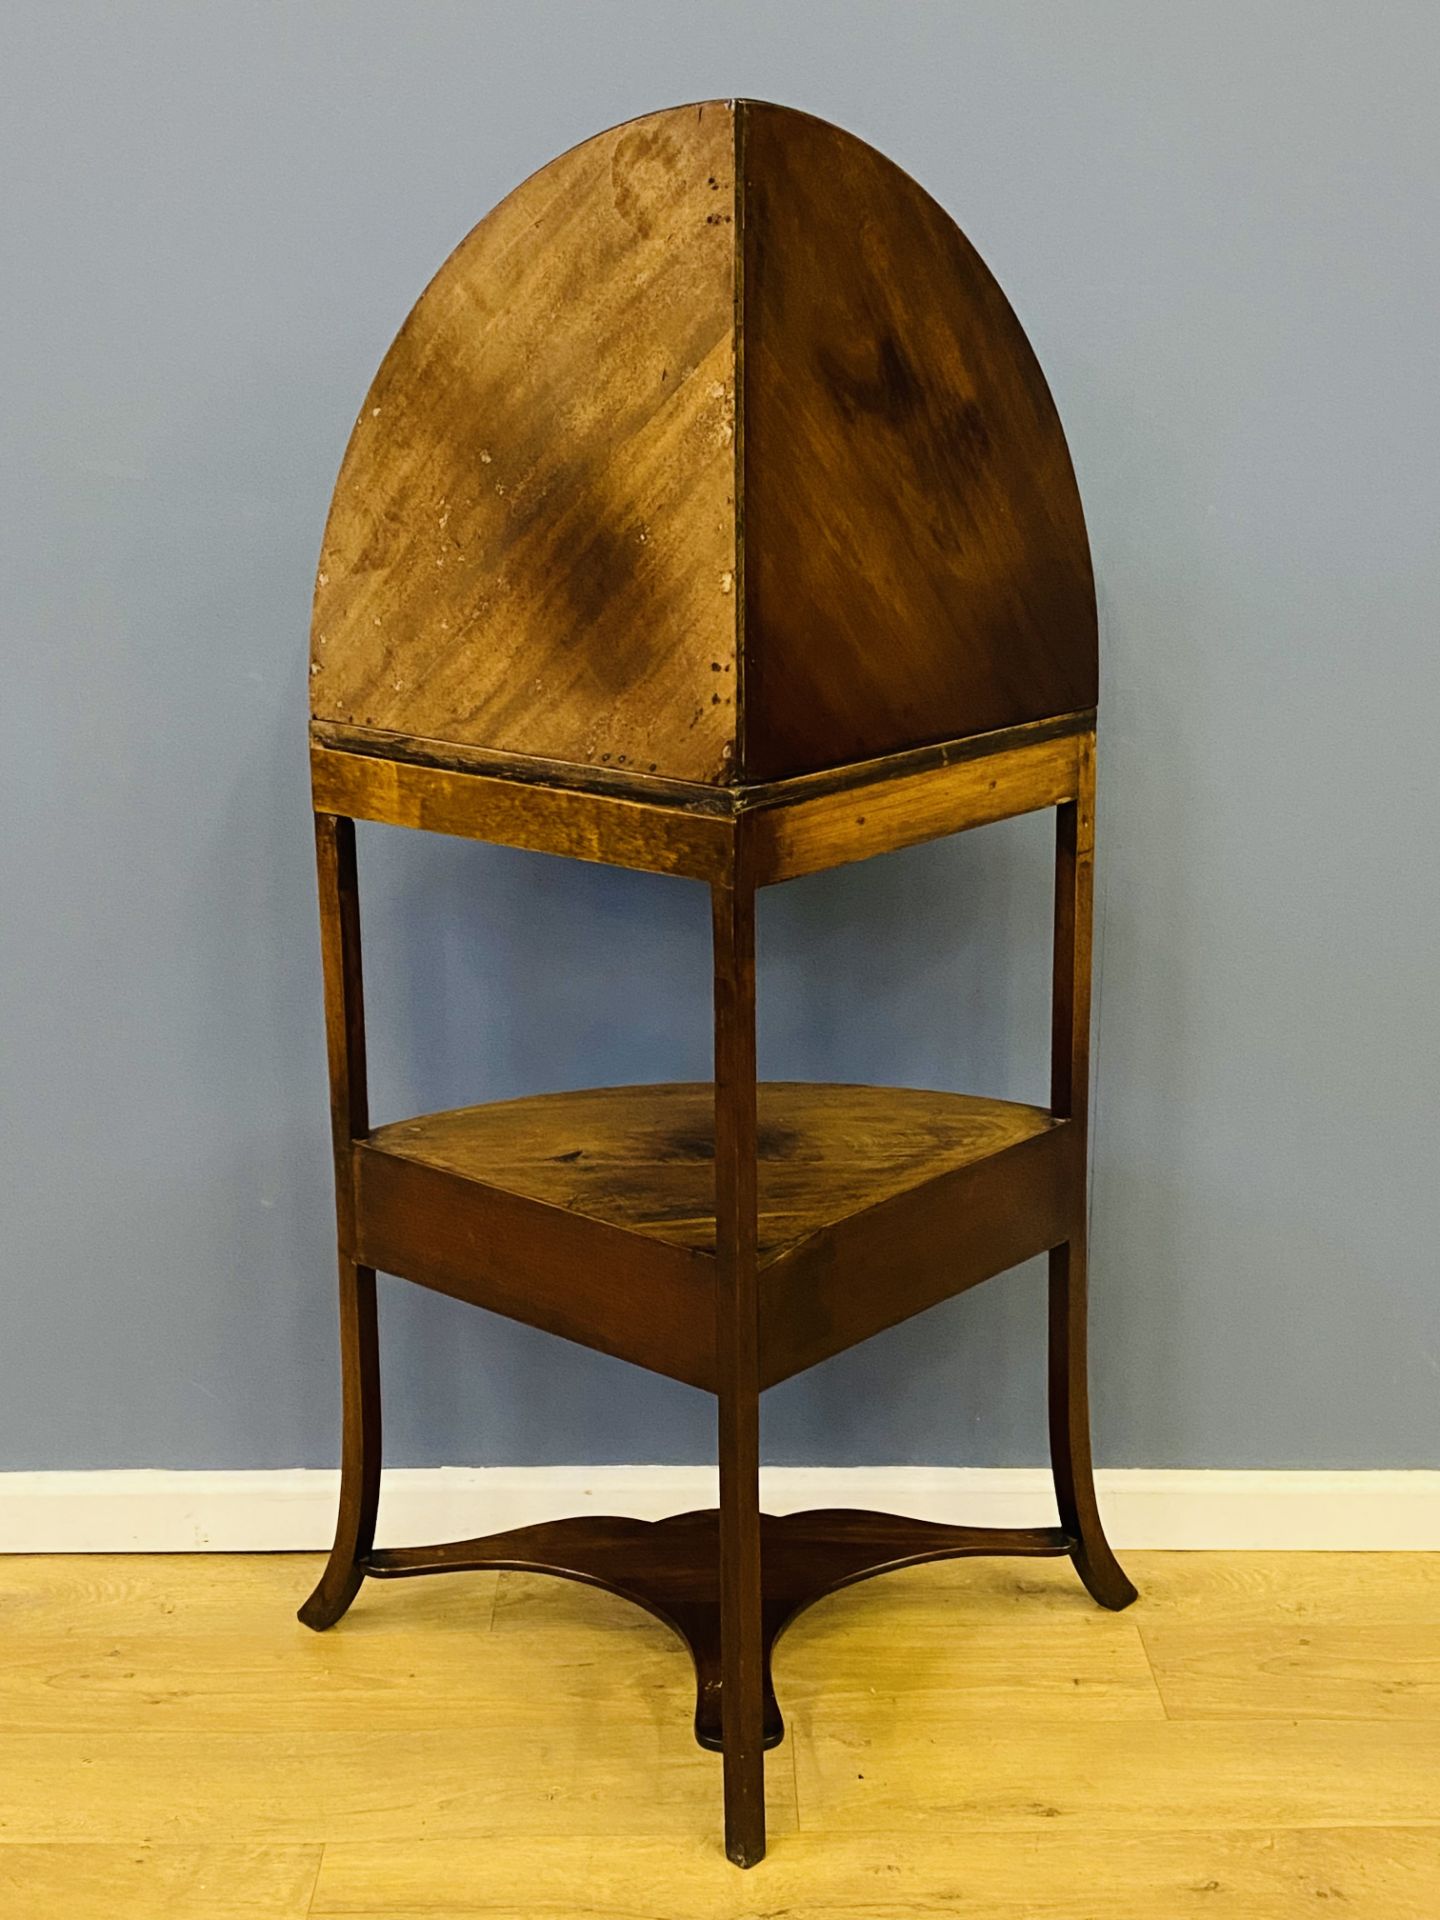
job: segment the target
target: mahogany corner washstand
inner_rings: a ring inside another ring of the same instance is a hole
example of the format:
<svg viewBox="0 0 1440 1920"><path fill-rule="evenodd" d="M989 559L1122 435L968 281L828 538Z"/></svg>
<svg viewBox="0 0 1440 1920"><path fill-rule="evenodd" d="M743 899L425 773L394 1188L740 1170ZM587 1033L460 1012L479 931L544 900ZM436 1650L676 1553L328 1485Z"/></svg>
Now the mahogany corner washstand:
<svg viewBox="0 0 1440 1920"><path fill-rule="evenodd" d="M547 1571L614 1589L667 1621L689 1643L698 1676L697 1739L722 1752L726 1850L742 1866L764 1852L763 1750L783 1736L768 1669L783 1624L825 1592L890 1567L965 1554L1068 1555L1096 1601L1118 1609L1135 1595L1104 1539L1093 1492L1086 1385L1086 1150L1096 682L1096 599L1081 507L1060 422L1032 350L997 284L947 214L897 167L854 137L797 111L737 100L665 110L591 138L523 183L461 242L409 315L362 406L338 479L319 566L310 671L312 761L339 1234L344 1433L338 1537L303 1621L328 1628L370 1577L492 1567ZM354 821L376 821L700 880L712 894L714 959L714 1083L549 1094L371 1127L367 1105ZM756 1082L754 932L757 889L1035 809L1058 817L1049 1107L951 1093ZM653 1523L586 1516L436 1547L375 1548L380 1457L377 1268L710 1391L717 1397L720 1509ZM761 1515L757 1408L761 1390L1040 1252L1050 1256L1049 1407L1058 1525L993 1531L849 1511Z"/></svg>

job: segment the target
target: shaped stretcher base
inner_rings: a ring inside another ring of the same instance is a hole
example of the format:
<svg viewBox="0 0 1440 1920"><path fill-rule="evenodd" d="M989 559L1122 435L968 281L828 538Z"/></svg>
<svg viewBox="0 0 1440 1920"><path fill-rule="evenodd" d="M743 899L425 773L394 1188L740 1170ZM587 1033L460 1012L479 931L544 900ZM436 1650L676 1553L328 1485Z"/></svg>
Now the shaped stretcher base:
<svg viewBox="0 0 1440 1920"><path fill-rule="evenodd" d="M657 1521L587 1515L538 1524L471 1540L426 1547L371 1550L359 1570L372 1577L396 1578L448 1571L504 1570L548 1573L606 1589L638 1605L664 1622L689 1646L697 1683L695 1738L706 1749L722 1750L722 1691L718 1510L688 1512ZM761 1517L766 1746L780 1743L784 1729L770 1674L772 1647L787 1624L826 1594L873 1575L922 1562L975 1555L1068 1556L1077 1545L1061 1528L975 1529L861 1510L833 1509ZM340 1612L317 1591L299 1617L317 1630L334 1623Z"/></svg>

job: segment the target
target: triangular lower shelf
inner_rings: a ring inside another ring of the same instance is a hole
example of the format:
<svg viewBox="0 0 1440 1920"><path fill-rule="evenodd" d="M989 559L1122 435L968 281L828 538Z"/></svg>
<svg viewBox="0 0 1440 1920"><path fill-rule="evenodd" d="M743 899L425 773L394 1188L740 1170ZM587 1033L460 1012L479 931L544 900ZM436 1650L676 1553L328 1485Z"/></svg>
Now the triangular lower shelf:
<svg viewBox="0 0 1440 1920"><path fill-rule="evenodd" d="M355 1150L357 1259L707 1388L714 1381L715 1252L713 1087L700 1083L608 1088L550 1094L427 1115L377 1128ZM1043 1108L973 1096L901 1088L772 1082L758 1088L758 1238L762 1371L769 1384L1063 1239L1073 1130Z"/></svg>
<svg viewBox="0 0 1440 1920"><path fill-rule="evenodd" d="M708 1083L670 1083L564 1092L448 1111L388 1125L371 1133L370 1148L426 1164L681 1247L715 1252L713 1090ZM763 1262L827 1226L953 1169L971 1164L1055 1125L1047 1111L1030 1106L964 1095L898 1088L820 1083L762 1083L758 1090L758 1249Z"/></svg>

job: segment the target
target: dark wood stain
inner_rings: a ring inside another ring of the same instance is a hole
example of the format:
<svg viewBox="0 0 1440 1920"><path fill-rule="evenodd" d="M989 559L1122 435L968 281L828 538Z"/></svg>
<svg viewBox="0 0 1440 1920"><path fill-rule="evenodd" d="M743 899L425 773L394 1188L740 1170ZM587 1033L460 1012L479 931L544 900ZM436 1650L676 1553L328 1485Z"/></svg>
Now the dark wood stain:
<svg viewBox="0 0 1440 1920"><path fill-rule="evenodd" d="M715 785L732 775L734 725L729 695L697 715L696 690L712 659L735 665L736 599L722 584L734 567L733 225L707 223L717 205L733 202L734 113L727 102L651 116L581 144L527 180L471 232L441 268L401 329L361 408L336 487L319 566L313 620L311 699L316 719L589 765L627 765Z"/></svg>
<svg viewBox="0 0 1440 1920"><path fill-rule="evenodd" d="M690 1251L717 1251L715 1094L708 1083L667 1083L548 1094L422 1116L375 1129L364 1142L364 1154L414 1164ZM1047 1110L1023 1104L911 1089L814 1083L760 1083L756 1100L756 1247L762 1265L818 1231L961 1168L987 1161L1054 1126Z"/></svg>
<svg viewBox="0 0 1440 1920"><path fill-rule="evenodd" d="M362 1572L376 1578L409 1578L437 1572L496 1570L548 1573L614 1592L661 1619L687 1644L696 1674L695 1737L703 1748L724 1752L722 1709L724 1694L718 1510L681 1513L656 1522L588 1515L437 1546L374 1550L367 1555ZM825 1595L877 1575L930 1561L985 1555L1057 1557L1073 1551L1074 1541L1060 1528L982 1529L849 1509L759 1516L762 1581L760 1601L761 1747L780 1745L785 1732L772 1678L772 1648L787 1625Z"/></svg>
<svg viewBox="0 0 1440 1920"><path fill-rule="evenodd" d="M576 147L522 185L463 241L416 304L366 396L338 480L316 584L311 673L314 717L325 725L720 788L766 783L1090 709L1095 701L1095 609L1084 523L1063 434L1042 375L1006 299L950 217L896 166L850 135L800 113L756 103L716 102L648 117Z"/></svg>
<svg viewBox="0 0 1440 1920"><path fill-rule="evenodd" d="M1096 618L1087 537L1064 436L1040 368L1004 295L952 219L894 164L843 130L787 109L744 102L744 517L746 552L744 778L760 781L1094 706L1096 687Z"/></svg>
<svg viewBox="0 0 1440 1920"><path fill-rule="evenodd" d="M368 1265L698 1387L714 1390L714 1262L685 1247L494 1184L366 1141L355 1150L357 1217L355 1256Z"/></svg>
<svg viewBox="0 0 1440 1920"><path fill-rule="evenodd" d="M820 1229L765 1267L761 1341L763 1385L769 1387L1056 1245L1069 1230L1077 1144L1071 1128L1046 1120L984 1157L933 1176Z"/></svg>
<svg viewBox="0 0 1440 1920"><path fill-rule="evenodd" d="M322 554L314 628L312 764L339 1263L342 1482L334 1550L300 1617L317 1630L340 1620L366 1578L513 1566L608 1586L671 1623L696 1660L698 1739L722 1752L726 1854L748 1867L765 1852L764 1751L782 1736L770 1652L787 1619L834 1587L919 1560L975 1553L1067 1554L1095 1600L1118 1609L1136 1596L1106 1543L1093 1489L1087 1376L1086 1169L1094 823L1095 613L1083 519L1055 407L1011 309L961 233L912 180L850 135L784 108L722 101L648 117L577 147L509 196L442 268L387 356L346 455ZM370 1126L354 822L360 818L702 880L712 901L713 1081L546 1095ZM1057 810L1049 1107L906 1089L756 1082L755 923L759 888L1043 807ZM714 1393L721 1509L653 1523L590 1517L438 1546L375 1548L381 1436L377 1268ZM1058 1528L984 1531L840 1510L772 1519L759 1511L761 1390L1043 1251L1049 1253L1049 1425Z"/></svg>

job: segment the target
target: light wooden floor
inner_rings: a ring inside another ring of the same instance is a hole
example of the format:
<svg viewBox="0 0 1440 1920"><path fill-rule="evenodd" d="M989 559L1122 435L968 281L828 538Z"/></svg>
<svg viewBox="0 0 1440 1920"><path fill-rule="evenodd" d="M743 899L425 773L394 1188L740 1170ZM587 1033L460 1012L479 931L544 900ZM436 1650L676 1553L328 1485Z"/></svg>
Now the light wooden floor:
<svg viewBox="0 0 1440 1920"><path fill-rule="evenodd" d="M749 1875L729 1867L719 1849L719 1762L693 1745L688 1660L662 1628L610 1597L555 1581L488 1575L369 1586L338 1629L315 1637L292 1620L317 1563L304 1557L0 1558L0 1913L8 1920L278 1920L340 1914L433 1920L546 1916L895 1920L919 1914L1034 1920L1229 1920L1440 1920L1440 1555L1128 1555L1143 1601L1121 1617L1094 1609L1064 1565L971 1562L896 1574L826 1600L784 1638L776 1672L791 1734L769 1761L772 1854Z"/></svg>

